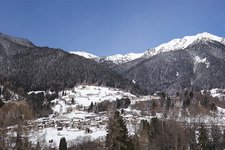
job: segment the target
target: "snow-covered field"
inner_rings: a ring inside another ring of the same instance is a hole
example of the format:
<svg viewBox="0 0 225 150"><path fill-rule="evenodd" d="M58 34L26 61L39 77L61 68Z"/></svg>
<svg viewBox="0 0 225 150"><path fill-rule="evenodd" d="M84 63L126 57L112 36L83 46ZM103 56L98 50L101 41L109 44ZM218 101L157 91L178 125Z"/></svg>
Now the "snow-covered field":
<svg viewBox="0 0 225 150"><path fill-rule="evenodd" d="M100 102L105 100L112 101L125 97L129 97L132 98L136 97L136 96L118 89L114 88L105 87L91 86L80 85L80 86L75 87L72 89L64 91L64 92L66 95L59 98L61 99L57 100L56 98L55 102L63 100L66 100L63 102L71 102L72 98L74 98L75 104L86 106L89 106L91 103L92 101L93 103ZM59 95L62 95L62 92L60 92ZM57 105L64 105L61 103ZM52 108L56 111L58 110L54 108Z"/></svg>
<svg viewBox="0 0 225 150"><path fill-rule="evenodd" d="M106 130L103 128L99 128L91 127L92 133L85 133L85 131L83 130L68 128L64 128L60 131L57 130L57 128L47 127L49 128L44 128L43 130L31 131L30 138L30 140L36 143L37 141L42 142L46 145L51 147L53 148L58 146L61 138L64 137L66 138L68 145L69 146L71 146L75 144L81 143L88 140L96 140L96 139L100 140L104 140L104 139L106 135ZM48 142L52 140L54 141L52 142Z"/></svg>

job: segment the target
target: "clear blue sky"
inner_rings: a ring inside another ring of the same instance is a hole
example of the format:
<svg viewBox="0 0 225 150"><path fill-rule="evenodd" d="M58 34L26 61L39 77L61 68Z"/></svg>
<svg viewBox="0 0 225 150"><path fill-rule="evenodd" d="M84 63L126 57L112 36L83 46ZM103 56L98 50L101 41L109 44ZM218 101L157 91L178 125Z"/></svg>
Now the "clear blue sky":
<svg viewBox="0 0 225 150"><path fill-rule="evenodd" d="M151 48L175 38L179 38L188 35L194 35L201 32L207 32L225 37L225 0L0 0L0 32L29 39L35 44L39 46L47 46L57 48L61 48L65 50L77 50L86 51L97 55L104 56L119 53L123 54L131 52L142 52L149 48Z"/></svg>

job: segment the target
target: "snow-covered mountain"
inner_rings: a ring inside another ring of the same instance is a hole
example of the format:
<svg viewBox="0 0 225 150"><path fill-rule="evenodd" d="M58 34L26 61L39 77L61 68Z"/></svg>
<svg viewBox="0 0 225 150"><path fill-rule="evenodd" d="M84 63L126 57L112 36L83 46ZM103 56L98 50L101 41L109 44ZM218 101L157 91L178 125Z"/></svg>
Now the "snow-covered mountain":
<svg viewBox="0 0 225 150"><path fill-rule="evenodd" d="M194 36L187 36L181 39L176 39L169 42L161 45L146 52L142 58L123 64L117 66L113 69L120 73L127 78L131 80L135 80L136 84L137 84L143 88L145 88L152 93L156 91L164 91L172 93L180 89L187 88L191 88L195 90L217 88L223 88L224 86L225 79L223 75L225 72L224 66L225 64L225 39L208 33L202 33Z"/></svg>
<svg viewBox="0 0 225 150"><path fill-rule="evenodd" d="M113 63L120 64L125 63L136 59L141 57L145 54L143 53L129 53L124 55L118 54L114 55L105 57L104 59L110 61L115 62Z"/></svg>
<svg viewBox="0 0 225 150"><path fill-rule="evenodd" d="M116 64L120 64L128 62L134 60L143 56L145 54L143 53L129 53L124 55L120 54L113 55L111 56L107 56L103 57L94 55L83 51L73 51L69 53L74 54L87 58L88 59L92 59L98 62L103 62L108 61L112 62Z"/></svg>
<svg viewBox="0 0 225 150"><path fill-rule="evenodd" d="M219 42L223 44L225 44L225 38L219 37L206 32L205 32L192 36L186 36L180 39L174 39L170 41L167 43L162 44L154 48L152 48L145 52L143 57L147 58L158 54L160 53L172 51L178 50L182 50L195 43L202 40L205 41L215 41Z"/></svg>
<svg viewBox="0 0 225 150"><path fill-rule="evenodd" d="M150 49L142 53L129 53L124 55L118 54L110 56L103 57L99 57L95 55L85 52L79 52L81 51L75 52L71 52L71 53L79 55L89 59L93 59L99 62L107 61L110 61L116 64L121 64L132 61L139 58L148 58L164 52L174 51L177 50L181 50L186 48L196 42L201 41L199 40L208 41L215 41L225 44L225 38L219 37L209 33L205 32L192 36L186 36L182 38L174 39L166 43L160 45L154 48L150 48Z"/></svg>
<svg viewBox="0 0 225 150"><path fill-rule="evenodd" d="M98 56L92 54L82 51L72 51L69 53L74 54L84 57L88 59L94 59L98 57Z"/></svg>

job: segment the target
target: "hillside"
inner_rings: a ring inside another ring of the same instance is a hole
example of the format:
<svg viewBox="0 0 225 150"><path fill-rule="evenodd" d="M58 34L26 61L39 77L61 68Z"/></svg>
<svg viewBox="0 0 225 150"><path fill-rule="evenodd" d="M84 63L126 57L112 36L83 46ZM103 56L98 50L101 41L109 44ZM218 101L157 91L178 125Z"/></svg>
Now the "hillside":
<svg viewBox="0 0 225 150"><path fill-rule="evenodd" d="M131 82L115 72L103 66L92 60L90 60L80 56L71 54L60 49L56 49L45 47L39 47L34 45L29 41L24 39L12 37L4 34L0 34L0 76L2 79L11 81L16 87L23 87L26 91L35 90L45 90L50 89L57 90L73 86L80 83L103 85L125 89L134 92L140 92L141 90L135 85Z"/></svg>
<svg viewBox="0 0 225 150"><path fill-rule="evenodd" d="M218 88L224 88L225 79L223 75L225 72L224 66L225 64L225 46L223 43L223 37L221 41L220 41L210 37L203 36L189 42L189 45L184 43L184 46L177 46L177 48L166 47L158 46L161 48L152 49L147 56L147 54L141 58L137 59L133 61L122 64L116 67L115 70L131 80L133 80L139 85L144 88L146 88L148 92L153 93L156 91L165 91L170 93L174 93L181 90L185 88L196 90ZM174 45L180 45L179 41L178 43Z"/></svg>

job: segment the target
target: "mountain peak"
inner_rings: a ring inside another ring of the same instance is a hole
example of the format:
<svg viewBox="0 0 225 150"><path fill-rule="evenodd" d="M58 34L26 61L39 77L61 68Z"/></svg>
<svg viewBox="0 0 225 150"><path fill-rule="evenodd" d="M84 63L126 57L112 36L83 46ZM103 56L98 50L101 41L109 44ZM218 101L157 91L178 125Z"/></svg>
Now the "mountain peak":
<svg viewBox="0 0 225 150"><path fill-rule="evenodd" d="M205 32L192 36L186 36L182 38L174 39L166 43L160 45L155 48L150 49L145 53L144 57L150 57L159 54L159 53L172 51L185 49L186 48L190 45L197 41L203 40L208 41L215 41L219 42L223 44L225 44L225 39L206 32Z"/></svg>
<svg viewBox="0 0 225 150"><path fill-rule="evenodd" d="M204 33L200 33L196 35L192 36L186 36L182 39L187 39L191 40L189 39L198 40L210 40L214 41L223 42L223 40L224 38L216 36L216 35L211 34L207 32L202 32Z"/></svg>
<svg viewBox="0 0 225 150"><path fill-rule="evenodd" d="M203 33L199 33L195 35L192 36L203 37L209 37L216 36L217 38L217 36L207 32L201 32Z"/></svg>

